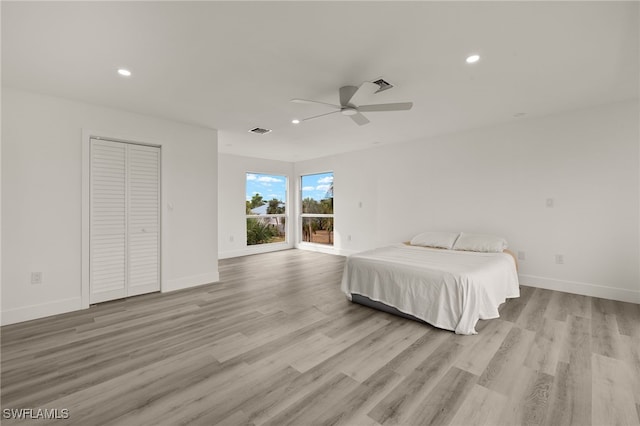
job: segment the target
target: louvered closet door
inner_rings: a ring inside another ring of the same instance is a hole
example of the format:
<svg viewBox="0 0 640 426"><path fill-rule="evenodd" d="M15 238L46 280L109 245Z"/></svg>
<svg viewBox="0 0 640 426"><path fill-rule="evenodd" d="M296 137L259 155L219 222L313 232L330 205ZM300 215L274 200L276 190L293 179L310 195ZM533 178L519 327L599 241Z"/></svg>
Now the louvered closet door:
<svg viewBox="0 0 640 426"><path fill-rule="evenodd" d="M128 183L129 205L128 238L129 265L128 272L128 296L160 290L160 273L159 269L160 247L160 193L159 189L160 173L160 149L153 147L134 145L129 145L129 176Z"/></svg>
<svg viewBox="0 0 640 426"><path fill-rule="evenodd" d="M127 216L126 195L126 145L121 143L91 139L91 200L90 223L90 304L118 298L126 297L126 220Z"/></svg>
<svg viewBox="0 0 640 426"><path fill-rule="evenodd" d="M91 144L90 281L90 304L160 290L160 148L92 139Z"/></svg>

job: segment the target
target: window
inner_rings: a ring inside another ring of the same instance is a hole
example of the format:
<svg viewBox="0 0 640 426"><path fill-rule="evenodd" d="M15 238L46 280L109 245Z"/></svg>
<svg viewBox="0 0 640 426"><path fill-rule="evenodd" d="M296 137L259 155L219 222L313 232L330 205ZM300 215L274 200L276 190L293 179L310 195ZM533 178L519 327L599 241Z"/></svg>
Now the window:
<svg viewBox="0 0 640 426"><path fill-rule="evenodd" d="M247 245L253 245L286 242L286 206L287 178L284 176L253 173L246 173L246 227Z"/></svg>
<svg viewBox="0 0 640 426"><path fill-rule="evenodd" d="M333 203L334 179L333 172L308 175L302 175L301 180L301 241L327 245L333 245L334 218L333 211Z"/></svg>

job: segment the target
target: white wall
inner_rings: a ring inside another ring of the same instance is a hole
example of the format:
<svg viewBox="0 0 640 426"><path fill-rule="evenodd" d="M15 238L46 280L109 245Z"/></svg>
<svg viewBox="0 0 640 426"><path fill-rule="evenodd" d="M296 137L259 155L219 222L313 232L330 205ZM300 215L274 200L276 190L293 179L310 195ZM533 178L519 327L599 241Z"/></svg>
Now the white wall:
<svg viewBox="0 0 640 426"><path fill-rule="evenodd" d="M331 170L335 172L335 252L345 254L408 239L416 233L427 230L447 230L498 234L507 238L513 251L525 251L526 260L520 262L522 284L640 303L640 241L639 216L640 188L638 102L634 101L539 118L521 119L510 124L408 143L389 145L367 150L296 163L295 175ZM555 264L555 254L564 254L564 265ZM546 207L546 198L554 198L555 208Z"/></svg>
<svg viewBox="0 0 640 426"><path fill-rule="evenodd" d="M123 137L137 141L162 144L163 168L163 250L162 255L163 291L218 281L217 252L217 131L126 112L7 88L3 88L2 107L2 266L2 323L6 324L78 309L81 305L81 277L82 129L94 130L104 136ZM30 271L43 271L43 285L30 285ZM167 203L173 204L173 210L167 210Z"/></svg>
<svg viewBox="0 0 640 426"><path fill-rule="evenodd" d="M299 243L297 247L330 253L345 255L375 247L380 245L380 234L385 231L378 226L379 218L382 213L378 204L379 188L377 180L381 173L379 163L384 160L377 149L370 149L329 157L295 163L295 174L298 179L303 175L332 171L334 175L334 247L304 243Z"/></svg>
<svg viewBox="0 0 640 426"><path fill-rule="evenodd" d="M291 211L289 214L290 220L287 220L287 242L252 246L246 246L246 218L245 213L246 173L251 172L286 176L289 183L286 205L288 209L293 204L295 188L293 180L293 163L226 154L220 153L218 160L219 173L218 178L219 201L218 206L219 228L219 258L226 258L292 248L294 243Z"/></svg>

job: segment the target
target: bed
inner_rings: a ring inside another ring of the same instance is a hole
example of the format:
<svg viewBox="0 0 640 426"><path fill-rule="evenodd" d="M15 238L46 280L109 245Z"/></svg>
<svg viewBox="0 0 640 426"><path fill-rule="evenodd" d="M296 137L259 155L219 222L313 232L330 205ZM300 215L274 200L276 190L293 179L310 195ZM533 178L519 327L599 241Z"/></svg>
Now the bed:
<svg viewBox="0 0 640 426"><path fill-rule="evenodd" d="M479 319L499 318L498 307L509 298L519 297L519 287L516 261L510 253L459 250L412 245L408 243L398 243L389 246L367 251L349 256L346 262L341 285L342 290L351 301L410 316L439 328L454 331L458 334L476 334L475 325Z"/></svg>

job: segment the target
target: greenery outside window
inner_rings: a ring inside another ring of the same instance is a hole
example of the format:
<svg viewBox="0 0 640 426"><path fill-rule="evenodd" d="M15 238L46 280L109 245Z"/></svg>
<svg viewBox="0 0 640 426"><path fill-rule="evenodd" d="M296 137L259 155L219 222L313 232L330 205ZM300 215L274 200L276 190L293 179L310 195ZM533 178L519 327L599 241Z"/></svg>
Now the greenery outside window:
<svg viewBox="0 0 640 426"><path fill-rule="evenodd" d="M333 246L334 217L333 204L334 180L333 172L321 173L301 176L301 241Z"/></svg>
<svg viewBox="0 0 640 426"><path fill-rule="evenodd" d="M286 208L287 180L286 176L254 173L246 173L246 229L247 245L254 245L286 242Z"/></svg>

